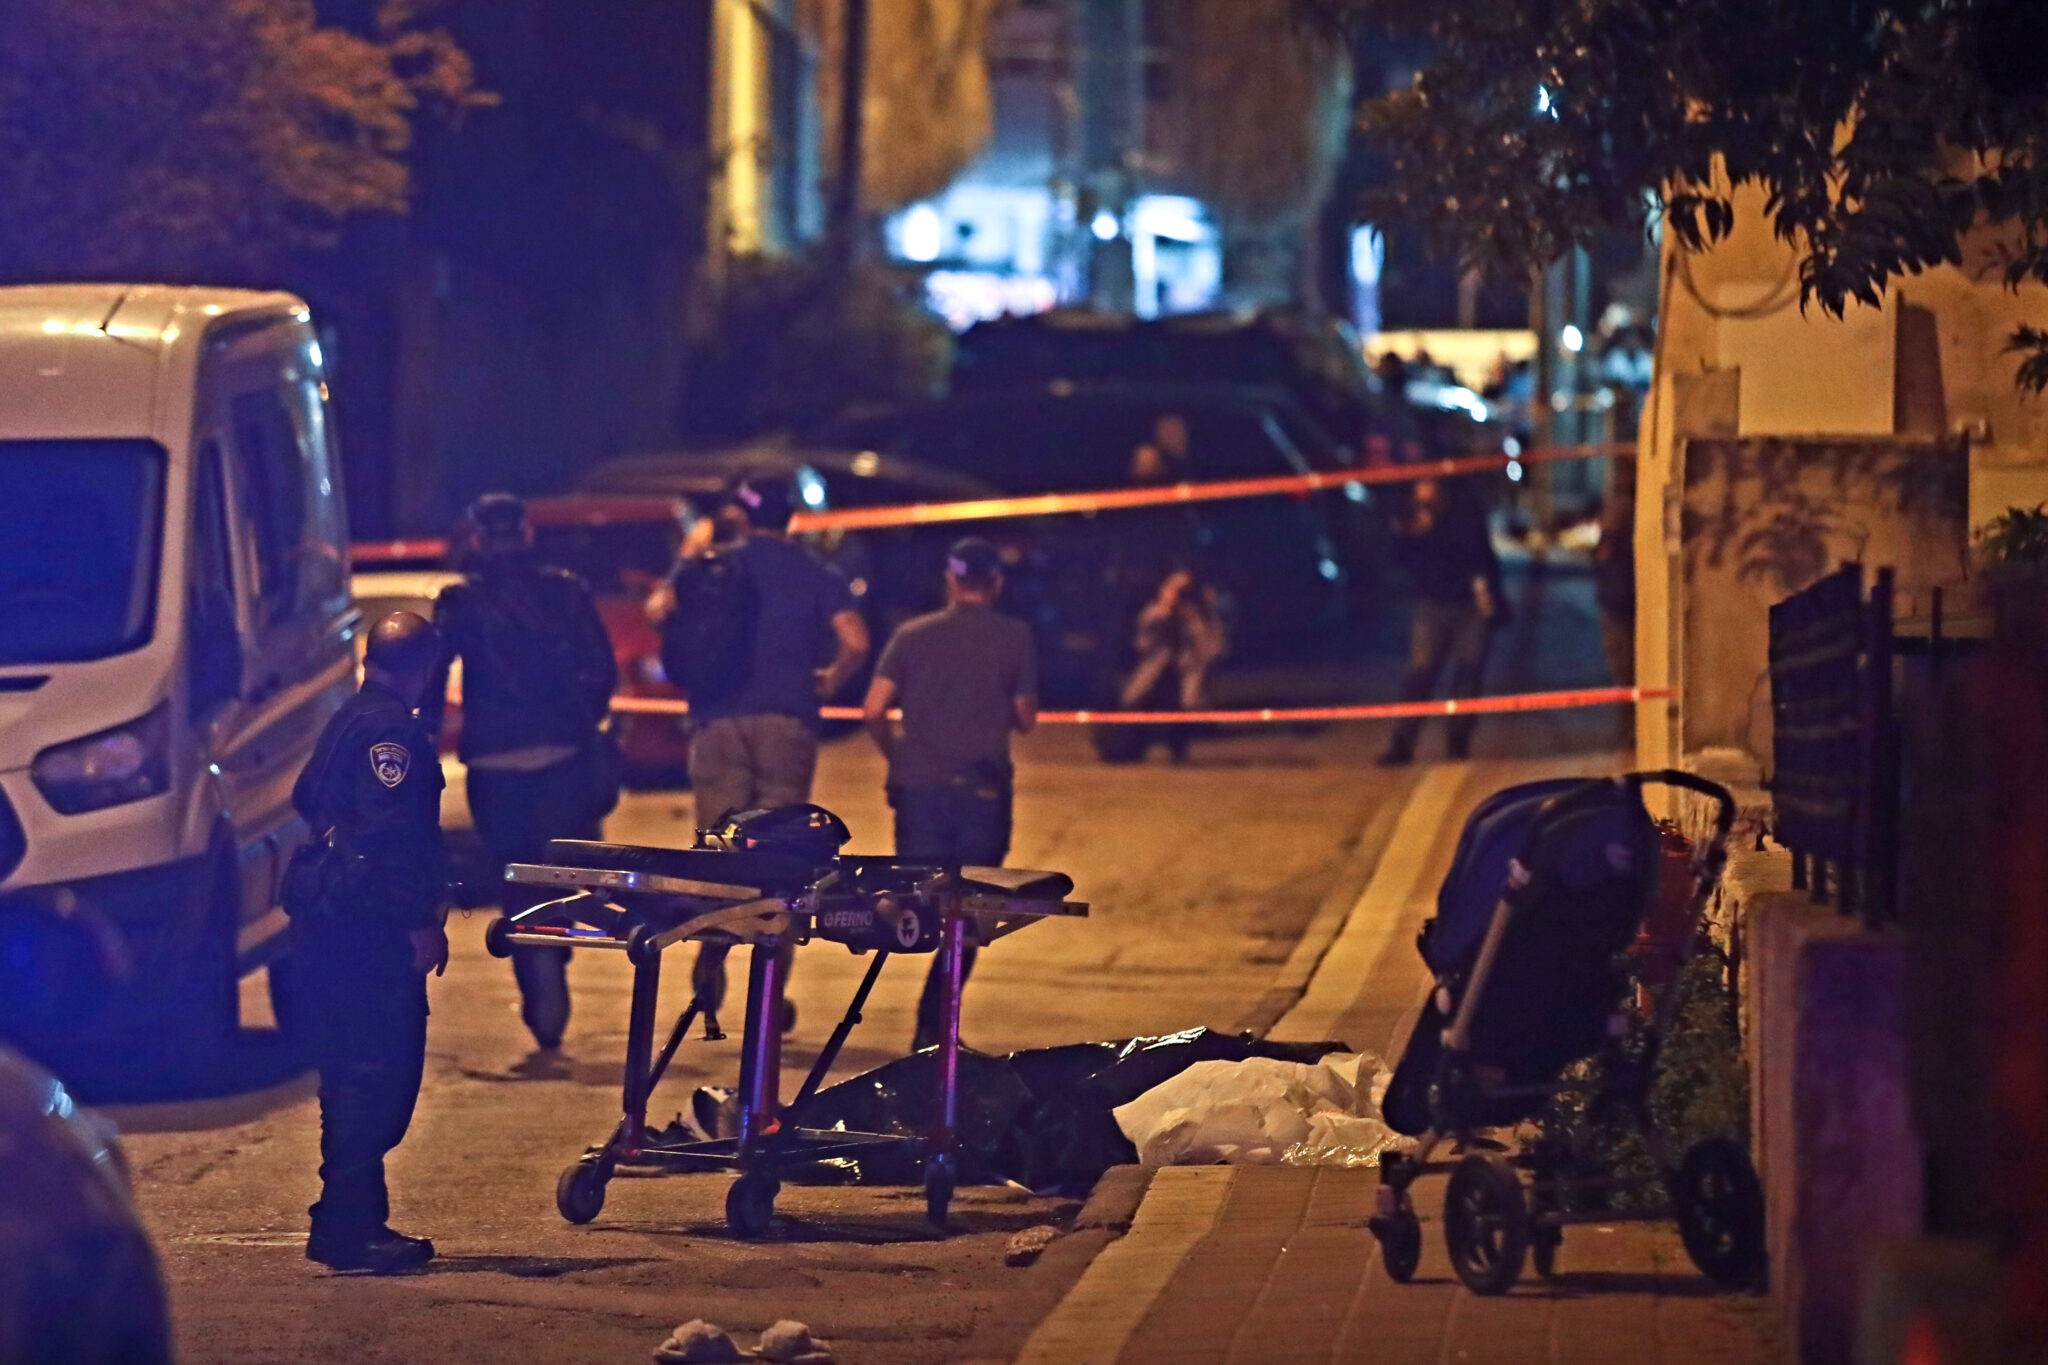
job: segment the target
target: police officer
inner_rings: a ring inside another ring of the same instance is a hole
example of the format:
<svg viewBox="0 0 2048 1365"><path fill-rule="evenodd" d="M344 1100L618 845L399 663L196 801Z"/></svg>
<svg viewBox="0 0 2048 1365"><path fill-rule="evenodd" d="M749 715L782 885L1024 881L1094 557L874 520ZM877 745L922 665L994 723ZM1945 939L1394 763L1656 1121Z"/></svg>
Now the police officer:
<svg viewBox="0 0 2048 1365"><path fill-rule="evenodd" d="M439 732L445 701L447 672L455 656L464 661L461 756L467 766L467 797L475 824L497 869L514 862L541 862L552 838L596 839L618 796L618 765L610 736L602 731L618 681L615 653L586 586L572 573L537 562L524 503L511 493L491 493L478 498L467 514L474 529L473 561L465 581L442 590L434 615L446 646L442 663L420 711L430 730ZM542 1051L558 1049L570 1014L566 949L515 946L511 956L525 1023ZM546 894L506 884L502 909L508 915L524 910Z"/></svg>
<svg viewBox="0 0 2048 1365"><path fill-rule="evenodd" d="M312 1208L307 1258L340 1270L401 1271L433 1259L432 1242L391 1230L383 1161L409 1127L422 1076L428 1010L425 975L446 970L448 944L441 924L442 876L439 815L442 776L431 737L414 713L435 675L442 647L433 625L415 614L394 611L370 630L363 687L331 718L293 792L294 806L316 834L313 859L294 859L293 877L311 866L310 886L288 884L286 899L304 962L302 1007L320 1077L322 1193Z"/></svg>
<svg viewBox="0 0 2048 1365"><path fill-rule="evenodd" d="M901 625L882 653L863 705L864 723L889 762L887 793L895 814L896 855L958 865L1000 866L1007 854L1012 824L1011 733L1029 733L1037 719L1037 666L1030 626L993 609L1003 587L1000 554L991 542L970 536L953 544L946 563L947 608ZM935 958L919 1004L914 1051L937 1044L941 1024L941 967ZM899 702L902 714L900 732L887 713ZM969 944L967 966L971 971L974 948Z"/></svg>

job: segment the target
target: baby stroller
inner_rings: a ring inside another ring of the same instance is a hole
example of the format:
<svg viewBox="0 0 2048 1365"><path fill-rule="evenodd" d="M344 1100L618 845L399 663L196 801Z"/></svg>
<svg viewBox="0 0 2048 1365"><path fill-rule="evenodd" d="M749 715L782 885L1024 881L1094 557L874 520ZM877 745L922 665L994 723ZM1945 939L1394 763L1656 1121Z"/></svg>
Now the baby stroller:
<svg viewBox="0 0 2048 1365"><path fill-rule="evenodd" d="M1425 1174L1449 1171L1443 1216L1449 1257L1459 1278L1474 1292L1497 1295L1512 1286L1532 1252L1538 1274L1550 1275L1566 1225L1675 1218L1688 1252L1704 1274L1729 1287L1751 1287L1761 1278L1764 1236L1761 1187L1742 1145L1722 1137L1698 1143L1672 1164L1648 1106L1657 1049L1680 1014L1683 965L1645 1022L1622 1011L1629 983L1624 956L1656 903L1661 855L1660 836L1641 799L1646 784L1686 789L1718 804L1713 834L1693 855L1684 941L1689 954L1704 906L1719 881L1736 807L1726 789L1686 773L1666 770L1598 780L1562 779L1510 787L1485 800L1468 819L1437 907L1417 943L1436 981L1383 1100L1388 1126L1419 1141L1413 1152L1384 1157L1376 1212L1370 1223L1390 1278L1406 1283L1421 1259L1421 1228L1408 1191ZM1482 1134L1535 1118L1558 1097L1585 1094L1592 1112L1620 1114L1632 1122L1657 1168L1669 1202L1663 1207L1603 1207L1611 1194L1654 1181L1600 1168L1549 1135L1514 1152ZM1596 1082L1582 1086L1565 1080L1568 1067L1597 1058ZM1430 1160L1447 1139L1456 1144L1453 1160Z"/></svg>

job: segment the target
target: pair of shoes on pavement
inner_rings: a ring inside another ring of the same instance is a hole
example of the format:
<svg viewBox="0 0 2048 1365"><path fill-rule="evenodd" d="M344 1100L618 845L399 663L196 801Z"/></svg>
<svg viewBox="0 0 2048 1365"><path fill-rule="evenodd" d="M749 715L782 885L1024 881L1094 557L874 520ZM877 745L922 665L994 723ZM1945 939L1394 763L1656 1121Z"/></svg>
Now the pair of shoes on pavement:
<svg viewBox="0 0 2048 1365"><path fill-rule="evenodd" d="M402 1235L385 1225L362 1235L315 1232L308 1239L305 1250L306 1258L337 1271L369 1271L379 1274L400 1273L422 1267L434 1259L435 1249L430 1239Z"/></svg>
<svg viewBox="0 0 2048 1365"><path fill-rule="evenodd" d="M779 1320L762 1333L758 1351L743 1352L721 1328L707 1321L695 1319L678 1326L652 1353L657 1365L731 1365L753 1358L779 1365L833 1365L832 1352L814 1339L804 1324L790 1320Z"/></svg>

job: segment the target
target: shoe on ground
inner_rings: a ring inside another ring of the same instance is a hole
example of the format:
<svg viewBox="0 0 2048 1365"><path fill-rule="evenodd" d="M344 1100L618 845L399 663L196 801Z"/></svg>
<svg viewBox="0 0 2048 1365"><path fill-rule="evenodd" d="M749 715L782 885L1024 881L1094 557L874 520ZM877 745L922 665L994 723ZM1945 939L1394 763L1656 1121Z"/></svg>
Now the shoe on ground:
<svg viewBox="0 0 2048 1365"><path fill-rule="evenodd" d="M653 1352L653 1359L660 1365L732 1365L745 1359L728 1334L715 1324L699 1319L694 1319L677 1327Z"/></svg>
<svg viewBox="0 0 2048 1365"><path fill-rule="evenodd" d="M779 1003L779 1029L782 1034L786 1035L792 1032L796 1024L797 1014L796 1008L793 1002L784 997Z"/></svg>
<svg viewBox="0 0 2048 1365"><path fill-rule="evenodd" d="M387 1226L374 1230L364 1237L317 1233L309 1237L305 1250L306 1258L338 1271L369 1271L379 1274L400 1273L422 1267L434 1259L435 1249L430 1239L398 1234Z"/></svg>
<svg viewBox="0 0 2048 1365"><path fill-rule="evenodd" d="M1403 766L1412 763L1414 756L1412 750L1396 747L1390 747L1375 760L1378 765L1384 767Z"/></svg>

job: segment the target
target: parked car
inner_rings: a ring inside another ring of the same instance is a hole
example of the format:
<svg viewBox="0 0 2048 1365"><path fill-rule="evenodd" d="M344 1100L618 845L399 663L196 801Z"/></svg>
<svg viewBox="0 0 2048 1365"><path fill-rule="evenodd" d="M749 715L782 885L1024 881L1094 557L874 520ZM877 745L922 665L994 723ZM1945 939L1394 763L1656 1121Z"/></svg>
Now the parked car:
<svg viewBox="0 0 2048 1365"><path fill-rule="evenodd" d="M1300 474L1344 459L1339 448L1271 393L1213 385L1060 383L968 394L930 403L850 412L816 434L840 446L876 450L971 474L1014 494L1129 487L1140 474L1137 451L1159 439L1162 420L1177 420L1185 430L1186 466L1164 476L1208 480ZM1236 603L1238 654L1261 655L1296 647L1324 632L1344 613L1347 569L1331 525L1362 506L1342 493L1250 498L1136 512L1038 519L1028 528L1044 601L1033 603L1049 673L1094 705L1124 646L1133 595L1149 594L1152 583L1112 584L1134 535L1146 528L1191 546L1201 571Z"/></svg>
<svg viewBox="0 0 2048 1365"><path fill-rule="evenodd" d="M354 688L358 613L350 598L345 515L321 350L304 303L282 292L98 284L0 288L0 892L69 890L103 910L136 963L119 1010L134 1037L161 1050L160 1065L208 1073L236 1035L239 973L274 959L273 990L284 990L289 940L276 892L287 858L308 833L290 806L290 790L325 721Z"/></svg>
<svg viewBox="0 0 2048 1365"><path fill-rule="evenodd" d="M1348 324L1326 314L1283 309L1185 314L1150 320L1083 307L985 321L967 329L958 340L951 388L957 394L1005 390L1053 381L1223 384L1267 388L1283 395L1350 449L1363 451L1370 436L1382 430L1385 404L1366 365L1358 337Z"/></svg>

